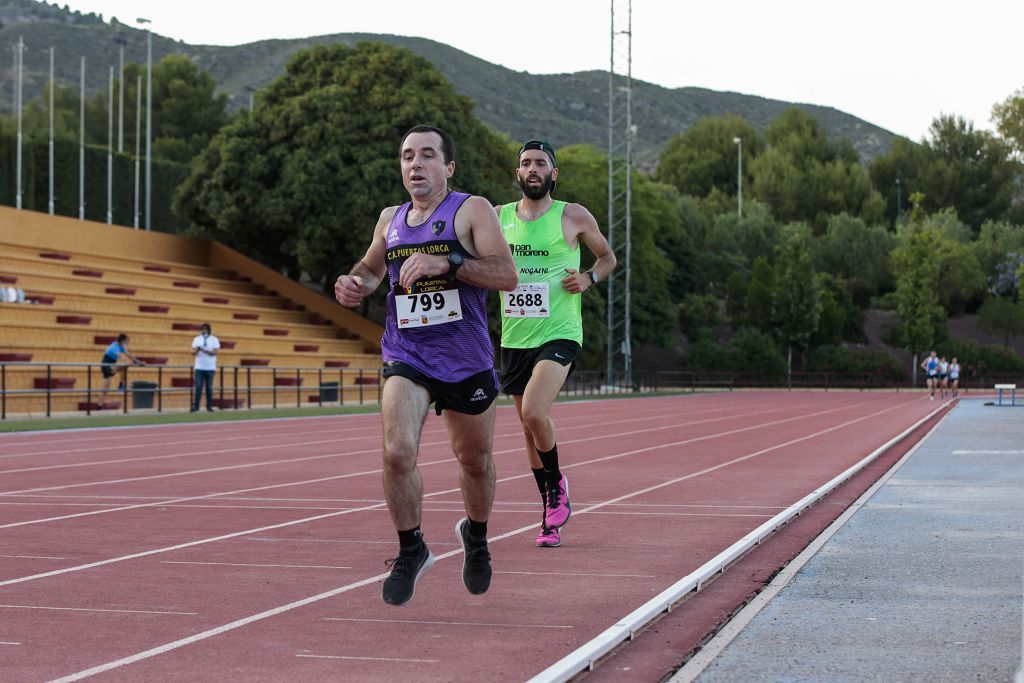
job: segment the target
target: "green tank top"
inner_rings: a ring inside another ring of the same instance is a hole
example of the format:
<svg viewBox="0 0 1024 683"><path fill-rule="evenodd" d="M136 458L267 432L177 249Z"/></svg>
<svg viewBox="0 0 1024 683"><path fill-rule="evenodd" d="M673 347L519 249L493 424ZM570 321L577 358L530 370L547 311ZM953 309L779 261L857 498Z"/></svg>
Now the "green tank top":
<svg viewBox="0 0 1024 683"><path fill-rule="evenodd" d="M519 285L514 292L501 292L502 335L501 346L508 348L534 348L556 339L573 340L582 346L583 338L580 295L567 292L561 284L568 268L580 270L580 250L570 248L565 241L562 228L562 216L566 202L555 201L543 216L531 221L523 221L516 215L516 203L502 205L500 213L500 222L505 239L510 245L518 271Z"/></svg>

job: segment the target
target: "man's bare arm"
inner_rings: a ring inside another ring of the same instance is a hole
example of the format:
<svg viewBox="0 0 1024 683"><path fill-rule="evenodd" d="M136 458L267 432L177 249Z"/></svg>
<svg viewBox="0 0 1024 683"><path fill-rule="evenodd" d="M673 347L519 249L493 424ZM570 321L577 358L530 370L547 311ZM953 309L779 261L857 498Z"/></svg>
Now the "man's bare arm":
<svg viewBox="0 0 1024 683"><path fill-rule="evenodd" d="M339 276L335 285L335 297L343 306L354 307L360 305L365 297L370 296L387 274L385 257L386 247L384 235L397 207L388 207L382 211L374 230L373 238L364 257L354 265L348 274Z"/></svg>
<svg viewBox="0 0 1024 683"><path fill-rule="evenodd" d="M607 240L601 232L592 214L585 208L578 204L568 204L565 210L565 217L572 222L575 229L578 229L578 237L596 257L594 264L587 270L596 273L599 282L605 280L614 270L617 264L617 260ZM586 290L594 283L586 271L581 273L569 268L569 273L562 281L563 286L572 293L578 293Z"/></svg>

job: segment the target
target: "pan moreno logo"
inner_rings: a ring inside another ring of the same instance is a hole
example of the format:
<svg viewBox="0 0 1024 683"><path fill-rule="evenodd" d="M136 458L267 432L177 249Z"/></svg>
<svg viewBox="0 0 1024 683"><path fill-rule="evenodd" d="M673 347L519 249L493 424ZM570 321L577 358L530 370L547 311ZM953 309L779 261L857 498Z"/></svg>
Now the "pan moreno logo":
<svg viewBox="0 0 1024 683"><path fill-rule="evenodd" d="M518 257L523 256L542 256L546 257L550 255L549 251L547 250L534 249L532 245L526 244L516 244L512 243L510 246L514 256Z"/></svg>

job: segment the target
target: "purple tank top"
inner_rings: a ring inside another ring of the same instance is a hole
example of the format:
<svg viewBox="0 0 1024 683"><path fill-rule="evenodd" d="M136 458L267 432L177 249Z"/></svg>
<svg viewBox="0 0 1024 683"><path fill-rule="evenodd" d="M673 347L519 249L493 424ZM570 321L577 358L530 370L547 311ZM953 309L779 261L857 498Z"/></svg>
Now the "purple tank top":
<svg viewBox="0 0 1024 683"><path fill-rule="evenodd" d="M411 293L429 292L441 289L458 289L462 313L462 320L421 327L400 328L396 310L396 291L399 296L407 294L398 284L401 266L412 253L421 252L443 255L453 252L462 254L467 260L472 258L459 241L454 226L456 213L470 195L451 191L427 220L419 226L409 226L406 216L412 204L406 203L397 210L386 232L386 261L390 286L387 296L387 315L382 345L383 362L402 361L430 377L443 382L456 382L494 367L494 353L489 334L486 309L487 290L451 278L448 273L418 282Z"/></svg>

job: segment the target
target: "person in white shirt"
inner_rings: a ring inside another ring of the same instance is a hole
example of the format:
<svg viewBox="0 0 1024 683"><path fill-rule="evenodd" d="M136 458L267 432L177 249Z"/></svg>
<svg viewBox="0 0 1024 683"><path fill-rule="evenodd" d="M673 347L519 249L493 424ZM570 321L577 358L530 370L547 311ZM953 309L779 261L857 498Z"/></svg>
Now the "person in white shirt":
<svg viewBox="0 0 1024 683"><path fill-rule="evenodd" d="M194 397L190 412L195 412L199 410L200 399L205 384L206 402L206 410L212 413L212 387L216 369L216 358L220 345L218 338L212 334L211 326L204 322L201 326L201 334L195 337L192 343L192 353L195 357L194 366L195 379L194 384Z"/></svg>

